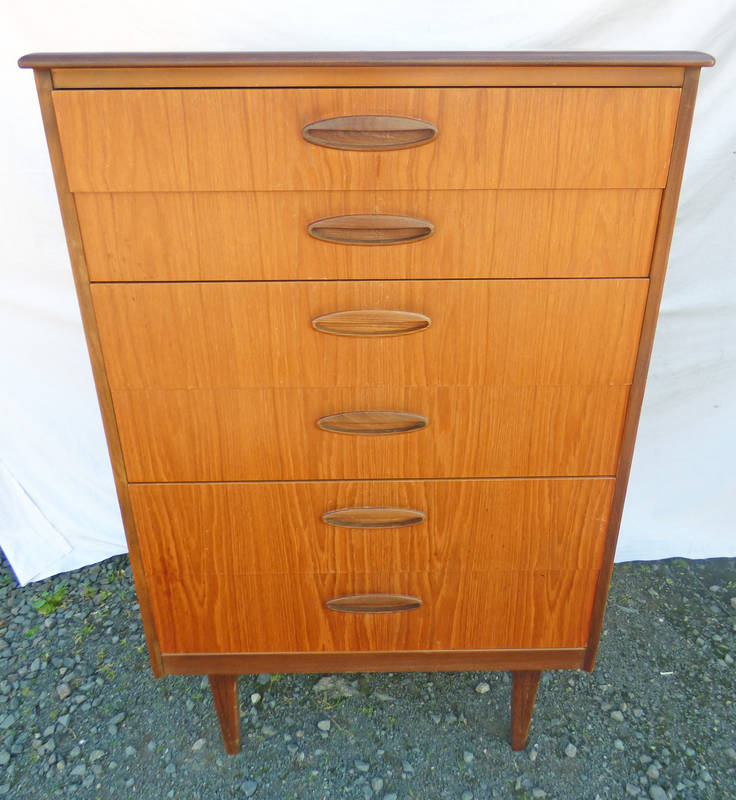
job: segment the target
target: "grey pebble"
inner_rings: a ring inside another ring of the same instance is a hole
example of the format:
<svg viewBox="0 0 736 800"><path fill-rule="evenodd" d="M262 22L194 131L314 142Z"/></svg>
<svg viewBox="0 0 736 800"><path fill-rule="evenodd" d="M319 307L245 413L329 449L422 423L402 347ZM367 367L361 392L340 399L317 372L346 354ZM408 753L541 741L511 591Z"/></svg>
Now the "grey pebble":
<svg viewBox="0 0 736 800"><path fill-rule="evenodd" d="M532 789L532 797L536 800L543 800L547 797L547 793L543 789L537 788Z"/></svg>
<svg viewBox="0 0 736 800"><path fill-rule="evenodd" d="M473 800L473 793L468 790L467 790L463 792L461 796L461 800Z"/></svg>
<svg viewBox="0 0 736 800"><path fill-rule="evenodd" d="M663 788L655 784L650 787L649 791L649 795L652 800L669 800L667 794Z"/></svg>
<svg viewBox="0 0 736 800"><path fill-rule="evenodd" d="M277 730L271 725L266 725L262 726L261 732L264 736L268 737L272 737L277 735Z"/></svg>
<svg viewBox="0 0 736 800"><path fill-rule="evenodd" d="M77 777L85 775L87 770L86 765L82 763L77 765L71 770L70 774Z"/></svg>
<svg viewBox="0 0 736 800"><path fill-rule="evenodd" d="M90 753L89 758L89 762L93 762L97 761L102 758L105 754L102 750L96 749Z"/></svg>
<svg viewBox="0 0 736 800"><path fill-rule="evenodd" d="M271 674L259 674L257 677L257 685L265 685L271 682Z"/></svg>
<svg viewBox="0 0 736 800"><path fill-rule="evenodd" d="M402 767L404 772L407 773L414 773L414 769L410 762L406 761L408 760L403 760L402 763Z"/></svg>
<svg viewBox="0 0 736 800"><path fill-rule="evenodd" d="M240 788L246 797L251 797L256 791L258 787L257 781L251 780L247 780L242 783Z"/></svg>
<svg viewBox="0 0 736 800"><path fill-rule="evenodd" d="M639 787L630 783L626 783L626 790L627 794L634 797L639 797L640 793Z"/></svg>
<svg viewBox="0 0 736 800"><path fill-rule="evenodd" d="M611 714L611 719L612 719L617 722L621 722L624 720L624 716L622 712L619 710L614 710Z"/></svg>
<svg viewBox="0 0 736 800"><path fill-rule="evenodd" d="M383 800L397 800L397 794L392 792L385 795L384 794Z"/></svg>
<svg viewBox="0 0 736 800"><path fill-rule="evenodd" d="M622 751L625 749L625 745L621 739L615 739L614 744L615 749Z"/></svg>
<svg viewBox="0 0 736 800"><path fill-rule="evenodd" d="M60 683L56 688L57 696L62 700L66 699L71 693L71 689L68 683Z"/></svg>
<svg viewBox="0 0 736 800"><path fill-rule="evenodd" d="M126 758L130 758L136 755L136 751L135 748L129 745L125 749L124 754Z"/></svg>
<svg viewBox="0 0 736 800"><path fill-rule="evenodd" d="M354 760L354 764L356 768L360 772L368 772L369 768L370 768L368 763L364 761L360 760Z"/></svg>
<svg viewBox="0 0 736 800"><path fill-rule="evenodd" d="M11 756L9 752L5 750L0 750L0 766L4 766L8 764L10 760Z"/></svg>
<svg viewBox="0 0 736 800"><path fill-rule="evenodd" d="M465 750L463 753L463 761L467 764L471 764L474 760L474 755L471 751Z"/></svg>
<svg viewBox="0 0 736 800"><path fill-rule="evenodd" d="M383 788L384 782L382 778L378 777L374 777L371 781L371 785L372 789L375 794L379 794Z"/></svg>
<svg viewBox="0 0 736 800"><path fill-rule="evenodd" d="M482 694L486 693L490 691L490 686L487 682L483 681L476 685L475 690L477 693Z"/></svg>
<svg viewBox="0 0 736 800"><path fill-rule="evenodd" d="M195 752L199 751L205 746L206 742L205 738L200 738L195 741L191 748Z"/></svg>
<svg viewBox="0 0 736 800"><path fill-rule="evenodd" d="M0 795L5 795L6 793L7 795L10 790L10 784L6 783L1 785L0 786ZM395 799L395 794L394 797Z"/></svg>
<svg viewBox="0 0 736 800"><path fill-rule="evenodd" d="M646 772L647 777L651 780L657 780L660 775L659 769L652 763L648 768Z"/></svg>
<svg viewBox="0 0 736 800"><path fill-rule="evenodd" d="M736 609L736 597L732 597L731 599L730 597L730 603L732 607L732 608Z"/></svg>
<svg viewBox="0 0 736 800"><path fill-rule="evenodd" d="M731 760L736 761L736 751L733 747L729 747L724 751L725 753Z"/></svg>
<svg viewBox="0 0 736 800"><path fill-rule="evenodd" d="M318 729L324 732L328 732L331 727L331 721L328 719L324 719L319 721L318 721L317 725Z"/></svg>
<svg viewBox="0 0 736 800"><path fill-rule="evenodd" d="M567 743L569 744L565 747L565 751L566 756L570 758L574 758L577 753L577 749L575 745L571 743Z"/></svg>

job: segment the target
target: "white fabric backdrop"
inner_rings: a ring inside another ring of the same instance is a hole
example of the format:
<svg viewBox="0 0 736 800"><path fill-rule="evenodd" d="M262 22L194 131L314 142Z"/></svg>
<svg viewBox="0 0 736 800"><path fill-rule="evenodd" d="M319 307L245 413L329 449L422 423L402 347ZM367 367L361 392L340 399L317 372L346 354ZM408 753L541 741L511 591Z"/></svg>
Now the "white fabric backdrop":
<svg viewBox="0 0 736 800"><path fill-rule="evenodd" d="M736 9L733 0L561 0L495 4L487 0L338 2L325 0L318 4L284 0L255 5L232 0L90 3L85 0L23 4L2 0L0 83L3 101L0 237L3 247L0 305L0 543L22 584L124 552L125 543L70 271L31 72L16 69L15 59L28 51L215 50L533 50L694 49L716 55L717 67L703 72L660 321L616 560L736 555L736 503L736 312L736 282L732 238L736 215Z"/></svg>

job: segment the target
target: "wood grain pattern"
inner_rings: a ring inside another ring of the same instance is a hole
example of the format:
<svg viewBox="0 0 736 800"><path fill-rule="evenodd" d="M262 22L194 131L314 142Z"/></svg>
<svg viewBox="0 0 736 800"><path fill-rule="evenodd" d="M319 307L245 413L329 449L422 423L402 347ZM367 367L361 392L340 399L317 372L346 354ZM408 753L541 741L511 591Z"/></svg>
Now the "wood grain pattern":
<svg viewBox="0 0 736 800"><path fill-rule="evenodd" d="M289 575L271 574L218 575L204 574L150 574L156 617L164 652L323 651L345 651L578 647L585 644L597 571L552 570L544 572L441 573ZM382 592L405 594L425 598L422 607L406 614L338 614L326 609L325 602L335 596Z"/></svg>
<svg viewBox="0 0 736 800"><path fill-rule="evenodd" d="M134 390L112 391L129 480L134 482L458 477L573 476L613 475L616 464L622 423L628 396L628 387L442 387L418 388L397 386L381 388ZM320 430L314 422L326 414L358 408L389 409L421 414L431 420L431 426L407 436L340 436Z"/></svg>
<svg viewBox="0 0 736 800"><path fill-rule="evenodd" d="M445 568L457 571L599 569L613 485L612 479L583 479L461 480L182 484L135 484L129 487L147 573L306 573L438 572ZM370 529L333 527L322 520L323 513L337 508L388 505L420 510L427 517L408 527Z"/></svg>
<svg viewBox="0 0 736 800"><path fill-rule="evenodd" d="M623 510L651 354L679 197L699 78L699 69L687 69L678 116L671 166L666 188L663 195L661 213L652 262L651 279L629 405L626 416L619 459L616 472L616 487L608 527L604 560L596 592L591 628L591 637L587 649L584 669L593 671L611 578L615 551Z"/></svg>
<svg viewBox="0 0 736 800"><path fill-rule="evenodd" d="M73 191L192 191L333 189L658 188L665 184L680 90L665 88L545 88L363 89L64 90L53 95L70 186ZM419 148L375 153L359 153L314 147L300 136L303 126L317 119L365 113L407 116L430 121L442 132L436 140Z"/></svg>
<svg viewBox="0 0 736 800"><path fill-rule="evenodd" d="M287 279L476 278L631 277L648 275L659 209L660 190L559 190L449 191L377 191L76 194L90 276L96 281ZM387 213L421 217L436 224L433 236L409 246L376 248L340 247L316 240L307 233L309 223L319 218L361 213Z"/></svg>
<svg viewBox="0 0 736 800"><path fill-rule="evenodd" d="M512 674L512 702L511 725L511 743L513 751L519 751L525 749L539 682L542 673L538 670L514 670Z"/></svg>
<svg viewBox="0 0 736 800"><path fill-rule="evenodd" d="M228 675L208 675L211 691L219 722L225 749L228 754L237 754L240 750L240 723L237 679L237 675L232 674Z"/></svg>
<svg viewBox="0 0 736 800"><path fill-rule="evenodd" d="M372 65L422 65L438 67L455 64L527 66L582 65L620 65L629 67L667 65L696 66L711 66L716 62L709 54L696 51L659 50L655 51L391 51L213 52L33 53L22 56L18 62L20 67L41 67L46 69L54 67L135 67L192 65L203 66L278 65L295 67L320 65L339 66Z"/></svg>
<svg viewBox="0 0 736 800"><path fill-rule="evenodd" d="M271 387L447 386L626 385L631 379L647 289L647 279L614 280L289 282L150 284L97 284L91 287L110 383L114 389L225 389ZM325 335L313 328L312 319L337 310L364 309L407 309L428 316L434 323L416 336L364 338ZM414 409L352 404L326 410L324 414L372 408L407 411Z"/></svg>
<svg viewBox="0 0 736 800"><path fill-rule="evenodd" d="M117 67L59 67L53 69L54 87L58 89L103 88L267 87L402 86L530 86L610 86L615 87L638 86L663 86L678 87L683 83L683 66L470 66L466 65L414 66L387 65L381 66L311 66L302 68L263 65L259 66L211 66Z"/></svg>
<svg viewBox="0 0 736 800"><path fill-rule="evenodd" d="M216 674L282 672L303 673L425 671L541 669L581 669L584 648L522 649L503 648L499 649L472 650L325 652L257 653L253 652L225 653L164 653L162 657L165 674Z"/></svg>
<svg viewBox="0 0 736 800"><path fill-rule="evenodd" d="M151 666L154 677L160 677L163 673L160 649L151 607L150 593L144 574L128 490L127 477L104 364L89 286L89 279L82 240L74 200L69 188L51 97L51 78L48 70L37 70L35 74L38 96L66 239L78 301L109 453L116 490L124 526Z"/></svg>

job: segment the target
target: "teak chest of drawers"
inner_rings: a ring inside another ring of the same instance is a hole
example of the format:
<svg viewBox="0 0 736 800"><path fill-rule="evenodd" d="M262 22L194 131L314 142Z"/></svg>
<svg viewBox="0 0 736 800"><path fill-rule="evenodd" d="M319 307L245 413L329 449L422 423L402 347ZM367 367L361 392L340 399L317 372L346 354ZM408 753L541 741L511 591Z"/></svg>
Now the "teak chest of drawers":
<svg viewBox="0 0 736 800"><path fill-rule="evenodd" d="M31 55L20 65L33 66L154 674L208 673L228 753L239 749L236 675L244 671L513 670L512 747L524 748L541 669L593 668L658 310L700 69L713 61L700 53L507 54L505 53Z"/></svg>

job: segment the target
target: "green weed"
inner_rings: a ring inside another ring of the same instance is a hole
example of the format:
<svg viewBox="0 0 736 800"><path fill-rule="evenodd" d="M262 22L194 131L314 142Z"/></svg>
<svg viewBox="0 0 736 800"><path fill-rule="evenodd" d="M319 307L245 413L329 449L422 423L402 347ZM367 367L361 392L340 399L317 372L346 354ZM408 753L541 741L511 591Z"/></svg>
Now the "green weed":
<svg viewBox="0 0 736 800"><path fill-rule="evenodd" d="M47 617L63 604L66 597L67 591L66 585L62 584L55 592L43 592L40 596L33 599L32 603L37 612Z"/></svg>

